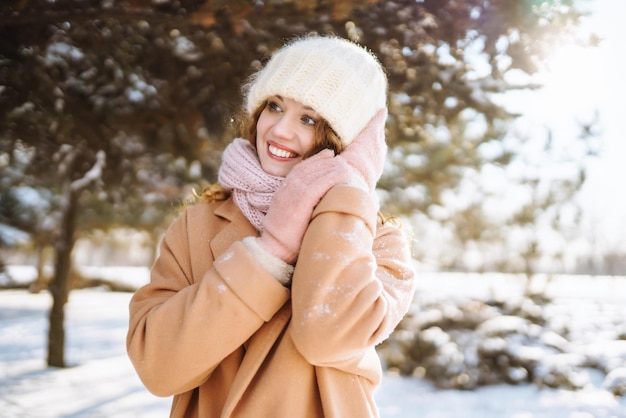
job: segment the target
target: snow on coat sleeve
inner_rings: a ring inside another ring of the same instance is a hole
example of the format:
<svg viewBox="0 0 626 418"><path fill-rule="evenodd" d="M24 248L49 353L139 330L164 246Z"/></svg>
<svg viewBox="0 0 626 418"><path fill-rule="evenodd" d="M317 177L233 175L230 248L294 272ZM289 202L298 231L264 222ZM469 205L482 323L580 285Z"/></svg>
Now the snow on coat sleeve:
<svg viewBox="0 0 626 418"><path fill-rule="evenodd" d="M408 239L400 229L391 225L376 225L377 215L375 206L368 194L357 188L346 186L336 186L327 193L314 212L311 223L304 238L292 283L292 298L293 316L290 328L295 345L308 362L317 366L344 368L356 366L367 350L386 339L409 309L415 290L415 274L411 260Z"/></svg>
<svg viewBox="0 0 626 418"><path fill-rule="evenodd" d="M289 292L262 268L237 237L232 238L233 242L214 262L209 245L214 232L210 230L210 214L203 208L191 207L172 223L161 242L159 256L151 271L151 281L135 293L130 304L130 320L127 342L128 354L140 378L148 389L159 396L167 396L188 391L200 385L226 357L241 357L241 347L253 333L272 317L289 298Z"/></svg>

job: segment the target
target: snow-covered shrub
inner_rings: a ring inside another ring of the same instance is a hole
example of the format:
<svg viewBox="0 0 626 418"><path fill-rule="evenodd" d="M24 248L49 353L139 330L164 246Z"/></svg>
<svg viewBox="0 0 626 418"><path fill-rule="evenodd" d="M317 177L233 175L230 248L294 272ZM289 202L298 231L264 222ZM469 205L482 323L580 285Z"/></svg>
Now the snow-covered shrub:
<svg viewBox="0 0 626 418"><path fill-rule="evenodd" d="M541 387L546 386L554 388L563 388L572 390L577 389L581 389L590 383L588 373L582 368L585 364L586 358L580 354L570 353L560 353L549 356L543 356L535 370L534 377L534 383Z"/></svg>
<svg viewBox="0 0 626 418"><path fill-rule="evenodd" d="M616 340L614 341L599 341L586 344L581 350L586 357L588 367L593 367L607 374L611 372L612 370L623 367L626 363L626 340Z"/></svg>
<svg viewBox="0 0 626 418"><path fill-rule="evenodd" d="M440 388L472 389L480 386L501 383L515 384L532 381L541 358L562 352L562 348L567 345L567 340L542 326L546 323L541 305L535 302L541 298L522 298L518 300L492 300L488 301L470 300L451 302L433 302L408 315L388 341L378 349L387 367L406 375L415 375L427 378Z"/></svg>
<svg viewBox="0 0 626 418"><path fill-rule="evenodd" d="M617 396L621 397L626 395L626 367L621 367L613 370L608 373L603 383L603 388Z"/></svg>
<svg viewBox="0 0 626 418"><path fill-rule="evenodd" d="M451 300L416 299L414 307L387 341L377 348L387 367L404 375L429 379L436 387L454 389L473 389L480 386L503 383L514 384L533 383L537 386L575 390L584 388L591 384L590 375L592 368L608 376L603 386L618 397L626 394L626 342L618 322L608 323L610 340L602 339L597 341L579 337L586 335L596 335L598 323L592 322L586 334L570 332L574 323L572 317L559 315L559 301L551 301L546 295L534 294L506 299L489 297L484 300Z"/></svg>

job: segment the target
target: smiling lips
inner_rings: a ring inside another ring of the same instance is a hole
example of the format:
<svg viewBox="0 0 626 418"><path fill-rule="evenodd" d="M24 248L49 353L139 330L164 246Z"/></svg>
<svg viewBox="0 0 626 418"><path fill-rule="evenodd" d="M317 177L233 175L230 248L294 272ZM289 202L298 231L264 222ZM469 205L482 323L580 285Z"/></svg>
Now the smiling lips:
<svg viewBox="0 0 626 418"><path fill-rule="evenodd" d="M295 153L282 148L278 148L277 146L270 144L268 144L268 150L270 155L279 158L288 159L297 157L298 154Z"/></svg>

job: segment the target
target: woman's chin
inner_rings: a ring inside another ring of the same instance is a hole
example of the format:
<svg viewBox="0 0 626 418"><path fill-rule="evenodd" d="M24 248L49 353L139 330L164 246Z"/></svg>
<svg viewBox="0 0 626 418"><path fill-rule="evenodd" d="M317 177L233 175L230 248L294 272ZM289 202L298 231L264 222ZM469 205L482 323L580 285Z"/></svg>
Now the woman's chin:
<svg viewBox="0 0 626 418"><path fill-rule="evenodd" d="M273 176L280 177L285 177L289 172L295 164L278 163L273 163L271 164L267 164L263 166L263 170L267 173Z"/></svg>
<svg viewBox="0 0 626 418"><path fill-rule="evenodd" d="M301 161L300 159L290 159L278 160L274 158L268 158L266 161L262 161L262 167L265 172L271 175L279 177L285 177L297 163Z"/></svg>

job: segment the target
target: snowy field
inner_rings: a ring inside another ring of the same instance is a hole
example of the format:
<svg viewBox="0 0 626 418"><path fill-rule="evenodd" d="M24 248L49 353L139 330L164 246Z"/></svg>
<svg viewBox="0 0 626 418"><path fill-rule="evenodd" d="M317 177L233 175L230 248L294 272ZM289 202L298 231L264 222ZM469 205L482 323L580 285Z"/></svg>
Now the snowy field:
<svg viewBox="0 0 626 418"><path fill-rule="evenodd" d="M168 415L170 398L156 398L146 391L136 376L126 355L124 343L127 325L127 306L131 295L95 289L73 291L66 309L67 360L73 367L65 369L49 369L45 366L47 315L51 300L47 292L35 295L19 290L0 291L0 417L22 418L75 417L164 417ZM603 377L590 371L590 384L578 391L548 389L526 384L518 386L498 385L471 391L438 390L423 380L386 375L376 395L383 418L426 417L430 418L457 417L497 418L506 417L585 418L626 417L626 397L616 397L602 388ZM563 276L549 284L550 293L556 298L559 315L569 313L572 324L590 344L602 349L607 328L624 323L626 314L626 278L596 278ZM488 294L508 292L512 295L518 294L522 283L514 279L496 276L426 274L420 276L418 298L483 297ZM128 278L124 282L140 283L148 277L146 270L116 269L98 273ZM29 271L14 269L18 276L23 277ZM626 348L621 358L626 359Z"/></svg>

